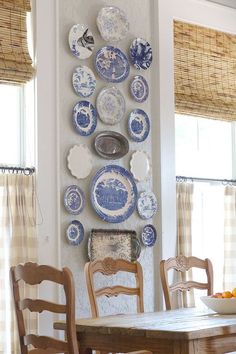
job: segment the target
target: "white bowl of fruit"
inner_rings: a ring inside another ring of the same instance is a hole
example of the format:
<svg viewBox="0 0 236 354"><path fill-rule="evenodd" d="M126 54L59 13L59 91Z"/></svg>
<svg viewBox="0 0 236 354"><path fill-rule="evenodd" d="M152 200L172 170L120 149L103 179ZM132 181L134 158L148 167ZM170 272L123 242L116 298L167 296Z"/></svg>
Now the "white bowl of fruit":
<svg viewBox="0 0 236 354"><path fill-rule="evenodd" d="M209 296L202 296L201 299L204 304L209 308L214 311L220 314L236 314L236 288L231 292L232 291L227 291L215 293L213 295Z"/></svg>

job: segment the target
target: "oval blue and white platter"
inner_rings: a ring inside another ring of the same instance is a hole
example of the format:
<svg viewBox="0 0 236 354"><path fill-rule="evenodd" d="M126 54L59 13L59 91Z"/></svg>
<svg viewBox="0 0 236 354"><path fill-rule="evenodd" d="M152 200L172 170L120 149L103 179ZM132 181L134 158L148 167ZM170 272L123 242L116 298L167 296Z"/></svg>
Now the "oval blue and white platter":
<svg viewBox="0 0 236 354"><path fill-rule="evenodd" d="M140 38L135 38L130 47L130 58L133 65L138 69L143 69L145 70L149 68L152 62L152 49L149 43L144 39Z"/></svg>
<svg viewBox="0 0 236 354"><path fill-rule="evenodd" d="M130 114L128 120L128 130L129 134L132 139L133 140L137 142L141 142L145 140L148 136L150 131L150 121L148 116L143 110L139 109L134 109Z"/></svg>
<svg viewBox="0 0 236 354"><path fill-rule="evenodd" d="M128 77L130 70L130 65L126 56L120 49L112 46L105 46L100 49L96 54L94 62L95 68L98 74L103 80L114 83L118 83L124 81Z"/></svg>
<svg viewBox="0 0 236 354"><path fill-rule="evenodd" d="M137 206L138 212L141 218L144 219L149 219L153 217L153 216L157 211L157 201L156 197L153 192L142 192L139 197L137 202Z"/></svg>
<svg viewBox="0 0 236 354"><path fill-rule="evenodd" d="M104 221L112 223L119 223L129 218L135 209L137 201L137 187L133 178L130 172L124 168L118 165L108 165L99 169L92 180L90 192L91 202L96 212Z"/></svg>
<svg viewBox="0 0 236 354"><path fill-rule="evenodd" d="M92 134L95 130L97 125L97 118L98 116L96 108L89 102L85 100L81 100L83 101L80 101L74 106L73 111L73 124L75 128L75 129L80 135L84 136L88 136Z"/></svg>
<svg viewBox="0 0 236 354"><path fill-rule="evenodd" d="M141 237L143 245L147 247L151 247L154 246L155 243L157 238L157 234L156 229L153 225L149 224L148 224L144 226L142 232Z"/></svg>
<svg viewBox="0 0 236 354"><path fill-rule="evenodd" d="M73 87L75 91L79 96L83 97L87 97L91 96L94 92L96 87L96 80L94 75L91 69L86 66L78 66L75 70L72 77L72 81Z"/></svg>
<svg viewBox="0 0 236 354"><path fill-rule="evenodd" d="M80 244L83 240L84 236L84 228L82 224L82 223L77 220L73 220L69 225L66 231L66 235L68 243L71 245L76 246Z"/></svg>
<svg viewBox="0 0 236 354"><path fill-rule="evenodd" d="M140 103L144 102L148 98L149 92L149 88L148 84L146 80L143 76L139 75L135 75L137 76L134 76L130 84L130 92L135 101Z"/></svg>
<svg viewBox="0 0 236 354"><path fill-rule="evenodd" d="M76 185L71 185L69 186L68 186L64 194L64 205L67 211L71 214L76 215L80 214L83 210L85 206L85 197L83 191Z"/></svg>
<svg viewBox="0 0 236 354"><path fill-rule="evenodd" d="M82 24L76 24L71 27L69 34L69 39L68 37L70 49L74 56L75 56L80 59L85 59L91 56L92 52L94 48L94 38L91 31L88 29L86 25Z"/></svg>

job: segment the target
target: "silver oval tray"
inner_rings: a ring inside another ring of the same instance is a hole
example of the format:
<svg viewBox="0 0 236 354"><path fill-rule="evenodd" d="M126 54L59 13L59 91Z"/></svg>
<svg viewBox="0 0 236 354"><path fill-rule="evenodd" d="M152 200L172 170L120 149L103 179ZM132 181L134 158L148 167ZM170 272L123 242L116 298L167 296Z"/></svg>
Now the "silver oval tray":
<svg viewBox="0 0 236 354"><path fill-rule="evenodd" d="M117 132L111 131L105 131L100 133L95 137L94 142L94 147L97 154L106 159L113 160L118 159L122 157L128 153L129 149L129 143L127 139L121 134Z"/></svg>

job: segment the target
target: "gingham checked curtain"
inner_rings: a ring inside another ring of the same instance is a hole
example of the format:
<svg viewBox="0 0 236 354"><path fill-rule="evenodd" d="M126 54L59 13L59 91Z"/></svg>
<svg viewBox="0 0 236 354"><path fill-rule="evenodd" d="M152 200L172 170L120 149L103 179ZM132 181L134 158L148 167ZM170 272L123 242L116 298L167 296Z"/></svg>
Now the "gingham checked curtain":
<svg viewBox="0 0 236 354"><path fill-rule="evenodd" d="M224 283L223 288L226 290L231 290L236 287L235 285L236 283L236 186L226 186L224 196L225 200L224 205L225 210L224 233Z"/></svg>
<svg viewBox="0 0 236 354"><path fill-rule="evenodd" d="M9 284L9 269L11 265L15 265L22 262L31 261L36 261L36 234L35 193L35 175L27 176L23 174L0 174L0 354L19 353L19 344L18 333L14 317L13 305L11 300L12 296ZM36 326L36 319L31 317L28 323L31 329ZM27 292L27 288L22 290Z"/></svg>

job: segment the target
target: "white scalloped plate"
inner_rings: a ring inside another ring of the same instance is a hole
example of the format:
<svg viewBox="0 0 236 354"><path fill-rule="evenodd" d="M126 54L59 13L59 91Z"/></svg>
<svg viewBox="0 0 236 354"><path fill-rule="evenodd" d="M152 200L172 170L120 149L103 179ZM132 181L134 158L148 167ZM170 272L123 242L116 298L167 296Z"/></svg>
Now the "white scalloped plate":
<svg viewBox="0 0 236 354"><path fill-rule="evenodd" d="M149 177L151 168L150 161L150 160L146 152L142 151L135 151L132 155L130 162L130 170L135 180L140 181L146 180Z"/></svg>
<svg viewBox="0 0 236 354"><path fill-rule="evenodd" d="M67 157L68 164L68 168L73 176L77 178L78 179L82 179L87 177L90 173L92 169L92 155L88 148L84 145L80 144L82 145L74 145L69 151L69 153Z"/></svg>

